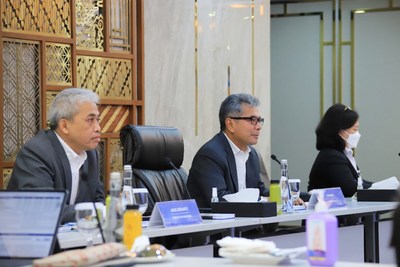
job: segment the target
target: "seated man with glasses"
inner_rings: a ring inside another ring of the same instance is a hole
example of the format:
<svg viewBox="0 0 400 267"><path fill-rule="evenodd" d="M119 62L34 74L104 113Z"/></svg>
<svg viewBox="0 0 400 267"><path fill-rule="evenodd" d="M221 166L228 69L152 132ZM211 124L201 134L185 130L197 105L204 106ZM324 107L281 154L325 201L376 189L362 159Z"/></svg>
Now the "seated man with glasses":
<svg viewBox="0 0 400 267"><path fill-rule="evenodd" d="M195 199L199 208L211 208L212 187L216 187L218 192L218 197L221 201L224 195L235 193L245 188L259 188L261 196L269 196L269 191L265 186L260 177L260 165L257 153L251 145L256 145L264 120L258 113L259 100L251 95L245 94L234 94L227 97L222 103L220 107L219 114L220 127L221 131L199 149L193 160L188 179L187 184L191 197Z"/></svg>

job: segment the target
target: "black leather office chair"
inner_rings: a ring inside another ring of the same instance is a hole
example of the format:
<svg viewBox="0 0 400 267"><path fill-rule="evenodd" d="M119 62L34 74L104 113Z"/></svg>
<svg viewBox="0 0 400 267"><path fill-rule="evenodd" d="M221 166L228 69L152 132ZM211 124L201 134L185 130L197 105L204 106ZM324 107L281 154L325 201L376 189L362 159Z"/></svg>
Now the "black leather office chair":
<svg viewBox="0 0 400 267"><path fill-rule="evenodd" d="M186 187L187 174L181 166L184 154L184 147L182 135L178 129L173 127L143 126L127 125L121 129L120 136L121 144L123 148L123 164L128 164L132 165L133 173L133 187L143 188L147 188L149 192L149 205L145 215L150 215L155 203L164 201L190 199L190 196ZM185 247L202 244L208 242L207 232L202 234L190 234L175 236L169 236L152 240L156 243L160 243L170 249Z"/></svg>
<svg viewBox="0 0 400 267"><path fill-rule="evenodd" d="M132 165L133 173L133 179L132 183L133 187L142 188L147 188L149 192L149 205L145 215L151 214L155 202L186 199L190 198L186 186L187 174L181 166L184 155L184 145L182 136L179 130L173 127L145 126L126 125L120 132L120 138L123 149L123 165L128 164Z"/></svg>

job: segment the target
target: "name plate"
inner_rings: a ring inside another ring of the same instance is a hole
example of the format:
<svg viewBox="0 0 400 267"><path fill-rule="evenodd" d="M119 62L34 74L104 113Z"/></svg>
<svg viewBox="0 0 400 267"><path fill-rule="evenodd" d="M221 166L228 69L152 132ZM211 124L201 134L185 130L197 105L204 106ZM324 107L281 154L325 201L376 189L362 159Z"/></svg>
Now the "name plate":
<svg viewBox="0 0 400 267"><path fill-rule="evenodd" d="M315 189L311 191L311 195L307 209L315 209L315 205L322 199L325 203L328 209L332 209L347 208L347 205L346 200L344 196L340 187L337 187L333 188Z"/></svg>
<svg viewBox="0 0 400 267"><path fill-rule="evenodd" d="M181 226L183 225L202 224L202 218L196 203L194 199L189 200L169 201L161 202L157 202L154 207L149 221L149 226L157 226L162 225L165 227Z"/></svg>

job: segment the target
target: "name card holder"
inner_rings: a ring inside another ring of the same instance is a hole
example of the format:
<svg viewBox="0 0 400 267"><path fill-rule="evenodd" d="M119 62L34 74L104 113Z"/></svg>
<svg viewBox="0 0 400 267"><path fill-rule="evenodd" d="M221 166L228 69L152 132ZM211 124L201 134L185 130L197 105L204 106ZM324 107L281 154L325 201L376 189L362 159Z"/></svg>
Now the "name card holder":
<svg viewBox="0 0 400 267"><path fill-rule="evenodd" d="M315 209L315 206L322 196L322 199L325 203L328 209L328 210L335 209L346 209L347 207L346 199L345 198L340 187L336 187L334 188L315 189L311 191L311 195L307 208L308 210L312 210Z"/></svg>
<svg viewBox="0 0 400 267"><path fill-rule="evenodd" d="M196 203L194 199L189 200L169 201L161 202L157 202L154 207L149 221L149 227L154 226L158 226L162 225L165 227L170 227L186 225L198 224L202 224L202 218Z"/></svg>

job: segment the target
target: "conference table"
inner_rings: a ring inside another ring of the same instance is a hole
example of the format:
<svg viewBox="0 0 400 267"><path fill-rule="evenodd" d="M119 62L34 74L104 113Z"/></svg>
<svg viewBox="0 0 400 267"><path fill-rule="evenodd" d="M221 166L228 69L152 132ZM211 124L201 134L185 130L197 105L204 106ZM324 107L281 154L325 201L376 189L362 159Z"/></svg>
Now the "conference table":
<svg viewBox="0 0 400 267"><path fill-rule="evenodd" d="M188 225L176 227L164 227L160 226L154 227L143 227L143 234L151 238L194 233L207 232L215 230L219 230L228 229L231 236L235 236L235 229L242 227L276 223L280 223L304 220L315 211L309 210L303 210L289 214L285 214L269 217L236 217L235 219L223 220L205 220L200 224ZM329 210L330 213L337 216L348 215L359 215L364 217L364 262L379 262L379 220L380 214L394 210L397 206L398 202L358 202L351 199L346 199L347 203L347 208ZM85 246L85 240L77 231L59 232L58 237L61 249L66 249ZM101 239L97 237L94 241L96 243L101 243Z"/></svg>
<svg viewBox="0 0 400 267"><path fill-rule="evenodd" d="M169 261L163 262L161 266L160 263L154 263L136 264L135 267L160 267L158 266L167 267L188 267L186 266L195 267L202 267L206 266L221 267L243 267L266 266L293 267L308 267L310 266L307 261L303 260L292 260L289 264L283 265L282 264L276 265L264 265L266 264L257 265L250 263L232 263L231 259L221 258L213 258L191 257L175 257ZM349 262L339 262L341 261L335 263L334 267L397 267L396 265L392 264L361 263Z"/></svg>

